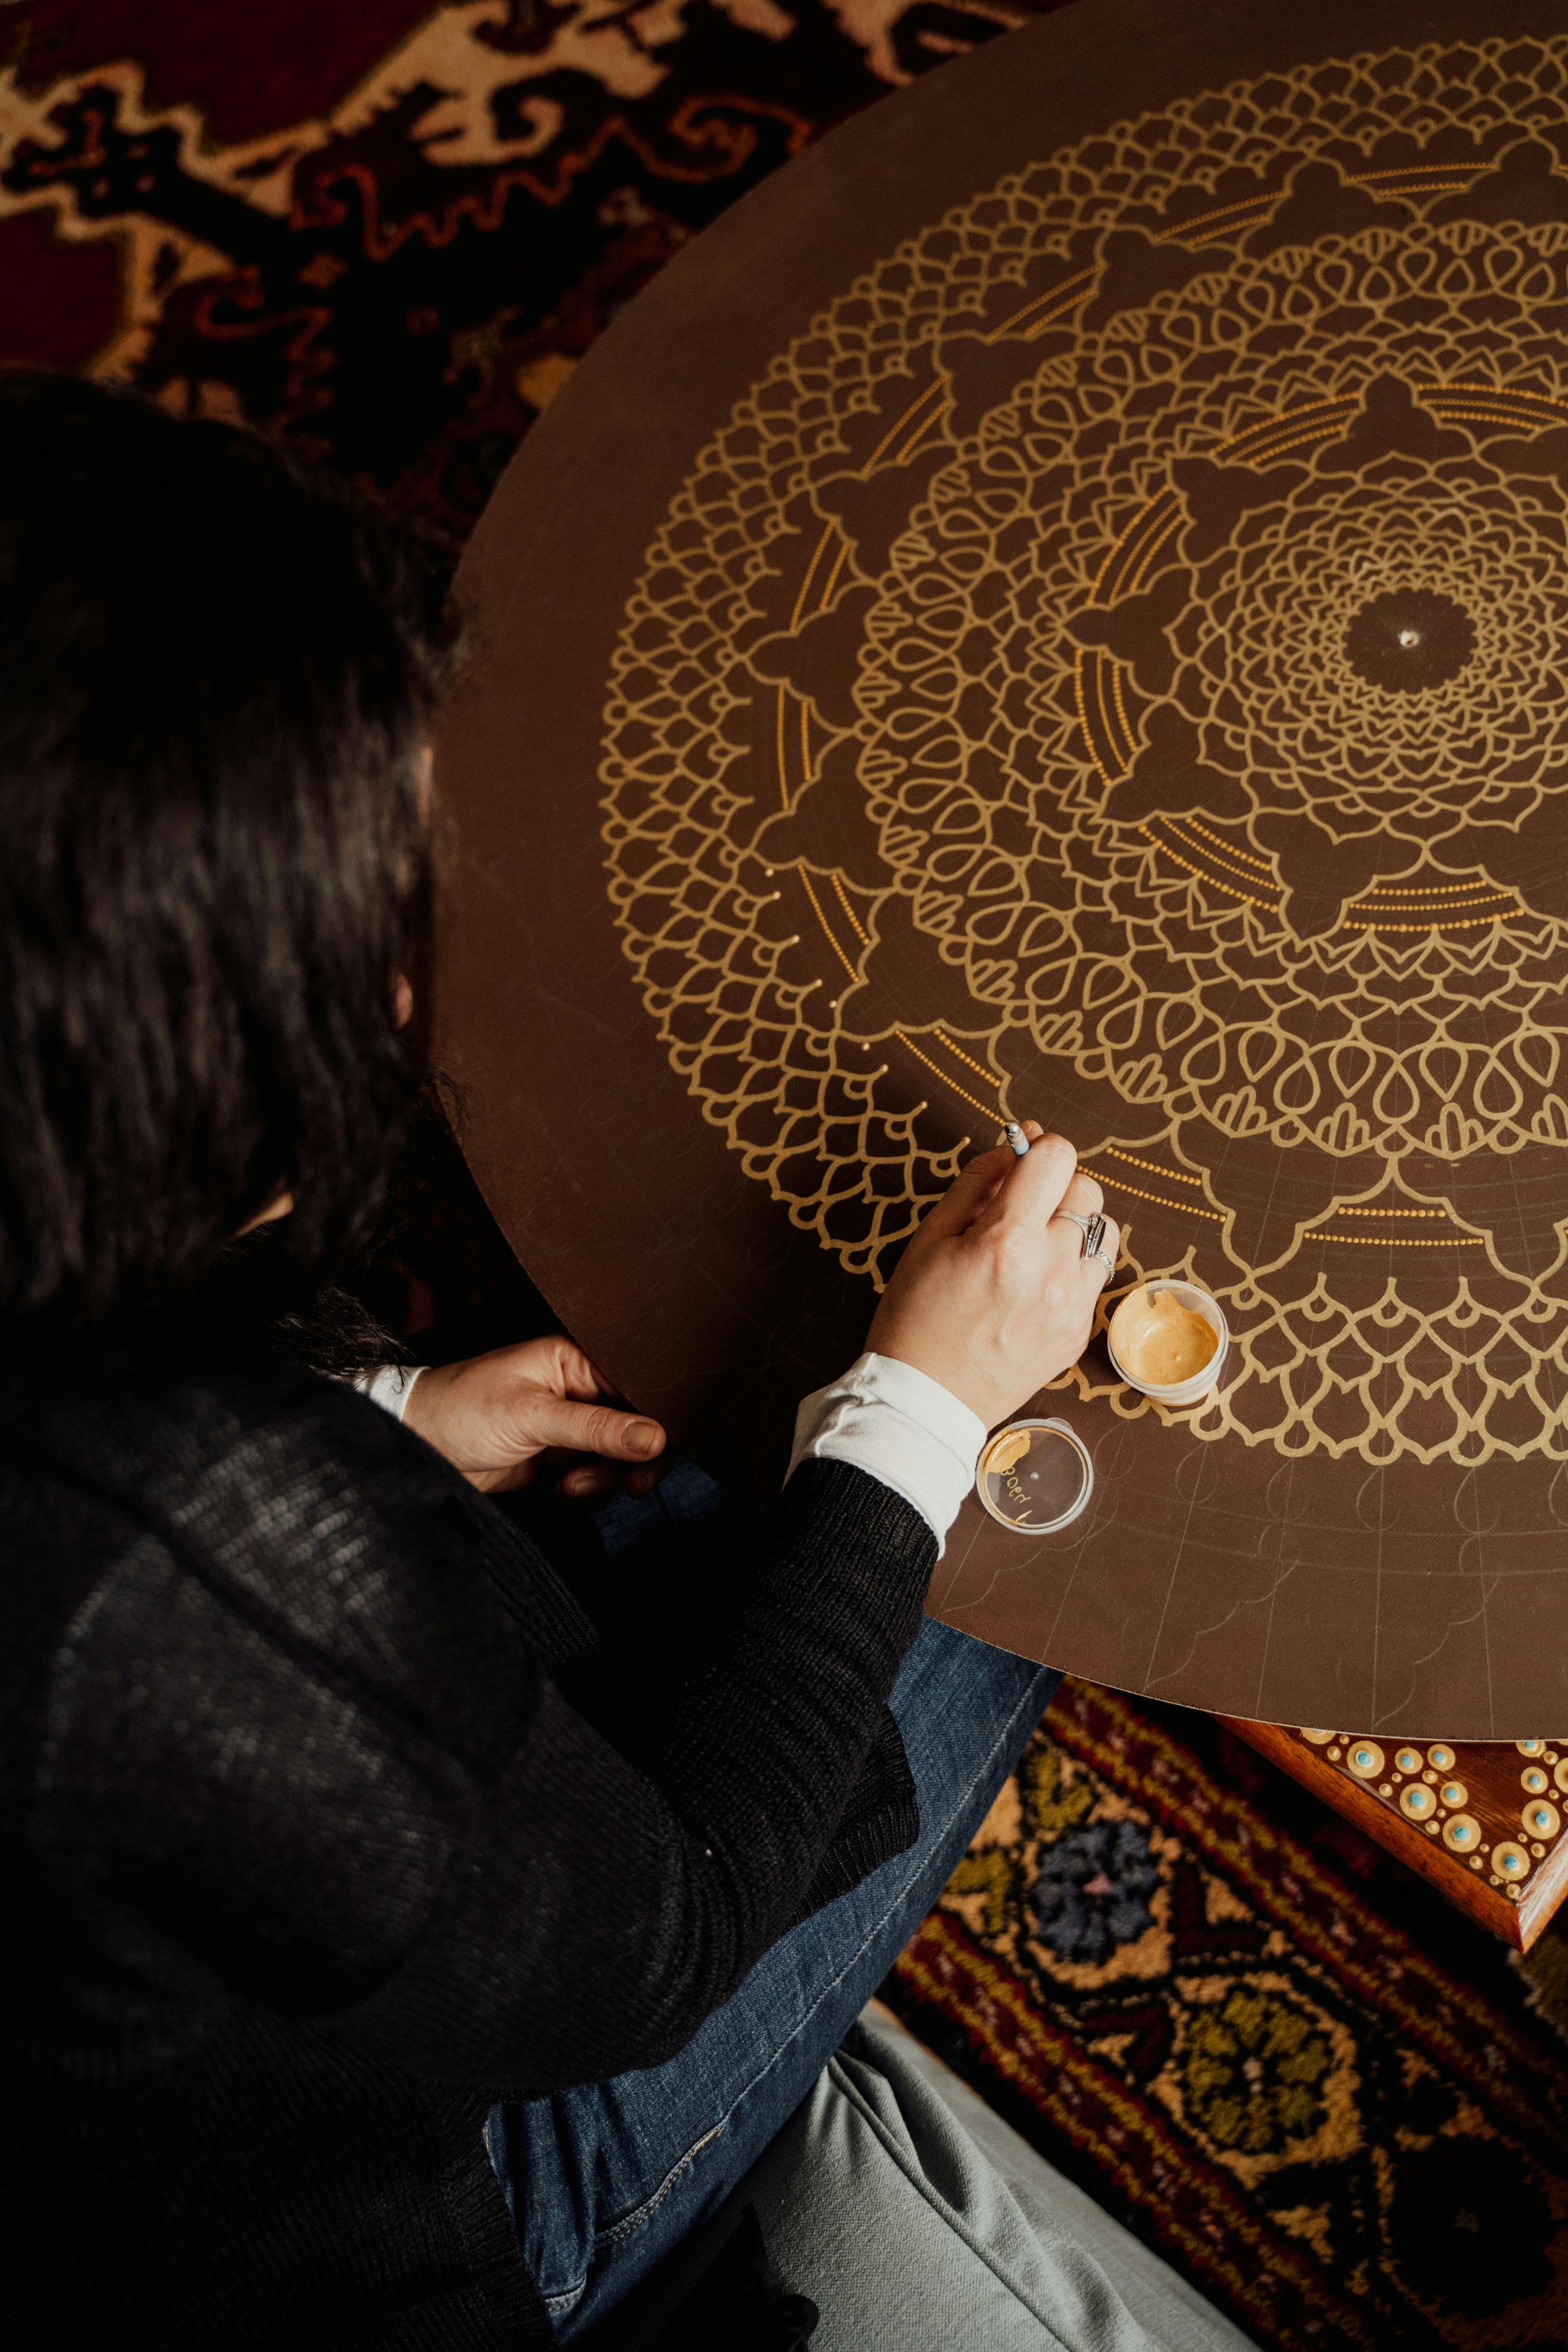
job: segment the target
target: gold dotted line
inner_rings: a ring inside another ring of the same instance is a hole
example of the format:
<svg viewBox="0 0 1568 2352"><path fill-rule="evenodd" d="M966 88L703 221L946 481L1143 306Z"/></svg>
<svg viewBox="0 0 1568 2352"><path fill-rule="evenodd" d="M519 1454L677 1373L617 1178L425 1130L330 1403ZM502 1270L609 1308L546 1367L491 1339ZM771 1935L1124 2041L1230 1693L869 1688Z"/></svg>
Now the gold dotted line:
<svg viewBox="0 0 1568 2352"><path fill-rule="evenodd" d="M933 1033L944 1047L1000 1092L1003 1082L990 1070L977 1061L950 1038L940 1024L933 1024Z"/></svg>
<svg viewBox="0 0 1568 2352"><path fill-rule="evenodd" d="M1362 903L1458 899L1470 899L1504 897L1508 894L1486 881L1446 886L1370 886L1362 895Z"/></svg>
<svg viewBox="0 0 1568 2352"><path fill-rule="evenodd" d="M1193 216L1157 235L1154 241L1159 242L1184 236L1190 229L1210 223L1268 208L1274 205L1285 192L1281 189L1270 191Z"/></svg>
<svg viewBox="0 0 1568 2352"><path fill-rule="evenodd" d="M801 585L791 618L790 628L792 632L798 626L804 611L806 598L819 560L837 526L830 520L825 527L821 537L813 554Z"/></svg>
<svg viewBox="0 0 1568 2352"><path fill-rule="evenodd" d="M1111 667L1112 689L1126 749L1125 756L1130 760L1134 748L1134 738L1127 715L1122 689L1122 666L1113 661Z"/></svg>
<svg viewBox="0 0 1568 2352"><path fill-rule="evenodd" d="M1236 890L1233 886L1215 877L1182 856L1163 840L1154 835L1147 824L1141 824L1139 828L1158 850L1162 850L1192 875L1238 900L1254 905L1274 913L1279 912L1279 899L1269 900Z"/></svg>
<svg viewBox="0 0 1568 2352"><path fill-rule="evenodd" d="M1107 739L1121 762L1123 774L1130 768L1136 751L1135 740L1128 719L1122 692L1122 666L1102 651L1100 657L1100 683L1097 688L1098 699L1106 721ZM1104 680L1108 676L1110 681L1122 738L1119 744L1110 723L1110 714L1105 701Z"/></svg>
<svg viewBox="0 0 1568 2352"><path fill-rule="evenodd" d="M911 457L921 442L933 427L939 425L943 418L952 412L956 404L949 400L919 425L904 446L896 454L896 462L902 463Z"/></svg>
<svg viewBox="0 0 1568 2352"><path fill-rule="evenodd" d="M1139 537L1143 530L1163 524L1145 553L1149 558L1181 523L1184 518L1179 502L1174 515L1166 521L1161 512L1166 501L1176 495L1168 485L1149 503L1136 521L1136 529L1127 541L1118 566L1116 593L1123 593L1134 562L1140 560ZM1143 577L1142 567L1137 578Z"/></svg>
<svg viewBox="0 0 1568 2352"><path fill-rule="evenodd" d="M1131 583L1131 589L1134 595L1139 593L1156 555L1176 530L1182 527L1184 518L1179 510L1150 545Z"/></svg>
<svg viewBox="0 0 1568 2352"><path fill-rule="evenodd" d="M842 881L836 871L831 877L836 894L842 908L853 930L863 946L869 946L870 942L868 936L862 927L845 891Z"/></svg>
<svg viewBox="0 0 1568 2352"><path fill-rule="evenodd" d="M1117 780L1110 776L1101 760L1089 723L1084 698L1084 667L1089 656L1086 650L1080 648L1073 671L1075 700L1079 718L1091 759L1102 781L1109 790Z"/></svg>
<svg viewBox="0 0 1568 2352"><path fill-rule="evenodd" d="M827 923L804 865L798 865L796 868L822 930L852 982L858 982L859 977L857 968L846 955Z"/></svg>
<svg viewBox="0 0 1568 2352"><path fill-rule="evenodd" d="M1273 443L1263 443L1247 456L1244 462L1254 466L1272 461L1291 448L1326 440L1337 430L1342 420L1335 418Z"/></svg>
<svg viewBox="0 0 1568 2352"><path fill-rule="evenodd" d="M842 570L849 553L850 542L847 536L843 536L837 556L817 608L819 613L826 610L831 602Z"/></svg>
<svg viewBox="0 0 1568 2352"><path fill-rule="evenodd" d="M868 479L872 469L891 444L930 402L943 391L942 383L939 380L927 388L896 421L872 452L860 471L860 479Z"/></svg>
<svg viewBox="0 0 1568 2352"><path fill-rule="evenodd" d="M1438 1239L1386 1236L1344 1235L1319 1229L1308 1228L1304 1237L1335 1242L1347 1245L1417 1247L1445 1247L1479 1244L1480 1237L1458 1234Z"/></svg>
<svg viewBox="0 0 1568 2352"><path fill-rule="evenodd" d="M1528 412L1511 411L1500 405L1464 405L1446 401L1436 412L1444 420L1485 422L1512 426L1516 429L1538 427L1542 419Z"/></svg>
<svg viewBox="0 0 1568 2352"><path fill-rule="evenodd" d="M1125 773L1128 755L1117 741L1105 696L1105 678L1108 667L1114 670L1115 666L1100 648L1094 651L1095 698L1109 753L1121 762L1120 772Z"/></svg>
<svg viewBox="0 0 1568 2352"><path fill-rule="evenodd" d="M1223 1214L1191 1202L1170 1200L1140 1188L1108 1171L1094 1171L1101 1182L1180 1213L1196 1215L1211 1222L1224 1223Z"/></svg>
<svg viewBox="0 0 1568 2352"><path fill-rule="evenodd" d="M1336 1209L1332 1213L1363 1216L1377 1216L1426 1219L1448 1216L1448 1211L1437 1208L1406 1209L1390 1209L1370 1206L1344 1206Z"/></svg>
<svg viewBox="0 0 1568 2352"><path fill-rule="evenodd" d="M1085 291L1074 295L1065 307L1068 309L1075 308L1087 297L1087 282L1096 275L1097 265L1066 280L1027 303L983 339L990 346L1008 333L1016 330L1032 312L1058 302L1074 288L1083 288ZM1036 322L1043 327L1048 320Z"/></svg>
<svg viewBox="0 0 1568 2352"><path fill-rule="evenodd" d="M1172 1181L1177 1181L1202 1189L1202 1179L1196 1176L1163 1168L1157 1163L1150 1162L1116 1147L1101 1146L1100 1152Z"/></svg>
<svg viewBox="0 0 1568 2352"><path fill-rule="evenodd" d="M1429 394L1427 404L1436 411L1461 414L1497 412L1530 418L1532 409L1544 409L1553 415L1563 415L1563 404L1543 395L1526 395L1510 393L1476 390L1472 392L1439 392Z"/></svg>
<svg viewBox="0 0 1568 2352"><path fill-rule="evenodd" d="M1436 387L1426 395L1428 404L1435 408L1454 408L1468 404L1528 413L1531 408L1543 409L1557 416L1564 414L1564 404L1560 398L1521 388L1472 384L1460 384Z"/></svg>
<svg viewBox="0 0 1568 2352"><path fill-rule="evenodd" d="M1505 909L1497 914L1466 920L1455 920L1437 915L1428 923L1391 923L1375 921L1357 922L1345 919L1348 927L1369 929L1384 929L1404 933L1426 932L1437 929L1467 929L1486 927L1501 919Z"/></svg>
<svg viewBox="0 0 1568 2352"><path fill-rule="evenodd" d="M1349 903L1356 911L1369 915L1394 914L1419 914L1430 910L1438 920L1450 912L1456 915L1504 909L1514 903L1512 894L1495 888L1488 892L1365 895Z"/></svg>
<svg viewBox="0 0 1568 2352"><path fill-rule="evenodd" d="M1210 849L1197 853L1210 855L1215 862L1246 879L1254 879L1250 867L1235 863L1216 850ZM1190 820L1181 820L1166 817L1164 821L1167 826L1173 830L1178 822L1190 824ZM1195 847L1193 844L1187 843L1185 846Z"/></svg>
<svg viewBox="0 0 1568 2352"><path fill-rule="evenodd" d="M1242 444L1251 438L1261 436L1266 439L1307 417L1337 411L1348 414L1354 406L1354 401L1346 395L1305 404L1277 418L1260 420L1218 447L1215 454L1223 456L1239 449Z"/></svg>
<svg viewBox="0 0 1568 2352"><path fill-rule="evenodd" d="M1472 184L1468 179L1436 178L1425 180L1414 178L1407 185L1387 189L1386 194L1395 198L1405 195L1417 196L1436 193L1453 193L1465 192ZM1472 170L1479 167L1442 167L1447 170L1458 169ZM1361 184L1353 181L1348 184Z"/></svg>
<svg viewBox="0 0 1568 2352"><path fill-rule="evenodd" d="M921 1051L900 1029L895 1028L894 1033L912 1055L963 1100L990 1119L995 1117L995 1107L979 1101L960 1086L950 1075Z"/></svg>
<svg viewBox="0 0 1568 2352"><path fill-rule="evenodd" d="M1044 311L1025 332L1025 340L1036 340L1051 327L1068 317L1088 299L1088 289L1052 309Z"/></svg>
<svg viewBox="0 0 1568 2352"><path fill-rule="evenodd" d="M1244 865L1255 868L1267 878L1273 879L1273 870L1267 863L1238 848L1207 828L1198 820L1189 814L1181 819L1187 827L1219 847L1229 849Z"/></svg>
<svg viewBox="0 0 1568 2352"><path fill-rule="evenodd" d="M1425 171L1440 170L1448 173L1479 173L1493 168L1485 162L1468 165L1456 163L1439 167L1413 165L1399 167L1388 167L1352 176L1350 184L1359 184L1406 176Z"/></svg>
<svg viewBox="0 0 1568 2352"><path fill-rule="evenodd" d="M1110 547L1097 575L1094 587L1094 602L1100 602L1100 589L1121 551L1139 530L1142 529L1164 498L1173 495L1168 486L1145 503L1131 520Z"/></svg>

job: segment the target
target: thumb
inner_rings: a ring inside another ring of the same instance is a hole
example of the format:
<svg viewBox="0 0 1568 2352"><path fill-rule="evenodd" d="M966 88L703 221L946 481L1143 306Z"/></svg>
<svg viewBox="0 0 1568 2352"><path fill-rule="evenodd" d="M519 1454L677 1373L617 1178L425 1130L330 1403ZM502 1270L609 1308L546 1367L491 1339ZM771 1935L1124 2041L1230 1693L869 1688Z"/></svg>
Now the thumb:
<svg viewBox="0 0 1568 2352"><path fill-rule="evenodd" d="M538 1389L510 1401L509 1420L522 1450L552 1448L595 1454L613 1460L647 1462L662 1452L667 1439L662 1426L646 1416L628 1413L601 1403L587 1403L563 1398Z"/></svg>

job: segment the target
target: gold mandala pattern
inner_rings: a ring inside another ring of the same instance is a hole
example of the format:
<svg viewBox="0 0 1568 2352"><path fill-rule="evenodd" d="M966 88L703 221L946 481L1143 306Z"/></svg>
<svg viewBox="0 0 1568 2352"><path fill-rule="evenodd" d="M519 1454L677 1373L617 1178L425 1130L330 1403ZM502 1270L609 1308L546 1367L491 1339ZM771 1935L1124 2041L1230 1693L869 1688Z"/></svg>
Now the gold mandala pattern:
<svg viewBox="0 0 1568 2352"><path fill-rule="evenodd" d="M919 235L828 307L717 431L673 502L627 609L605 714L604 841L624 945L676 1068L746 1167L848 1267L876 1278L964 1154L1007 1111L1070 1112L1142 1271L1187 1269L1225 1299L1237 1345L1222 1390L1187 1419L1199 1434L1384 1460L1568 1452L1568 1233L1554 1211L1568 1139L1568 608L1561 586L1568 556L1568 43L1500 43L1326 65L1184 102L1014 176Z"/></svg>

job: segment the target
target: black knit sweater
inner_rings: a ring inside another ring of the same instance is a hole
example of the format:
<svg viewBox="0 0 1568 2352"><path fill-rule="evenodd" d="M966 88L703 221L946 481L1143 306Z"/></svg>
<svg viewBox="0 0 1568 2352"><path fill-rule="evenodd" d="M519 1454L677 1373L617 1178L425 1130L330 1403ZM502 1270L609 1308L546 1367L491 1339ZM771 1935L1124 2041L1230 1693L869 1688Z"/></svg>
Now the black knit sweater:
<svg viewBox="0 0 1568 2352"><path fill-rule="evenodd" d="M255 1346L158 1365L106 1353L67 1375L13 1364L0 1375L0 1808L7 2334L28 2346L156 2340L163 2347L490 2347L551 2340L480 2136L492 2100L585 2083L673 2056L793 1919L907 1843L916 1832L912 1787L884 1703L917 1622L936 1547L922 1519L891 1491L848 1465L811 1463L732 1546L709 1597L670 1593L671 1642L631 1676L559 1572L438 1457L371 1403Z"/></svg>

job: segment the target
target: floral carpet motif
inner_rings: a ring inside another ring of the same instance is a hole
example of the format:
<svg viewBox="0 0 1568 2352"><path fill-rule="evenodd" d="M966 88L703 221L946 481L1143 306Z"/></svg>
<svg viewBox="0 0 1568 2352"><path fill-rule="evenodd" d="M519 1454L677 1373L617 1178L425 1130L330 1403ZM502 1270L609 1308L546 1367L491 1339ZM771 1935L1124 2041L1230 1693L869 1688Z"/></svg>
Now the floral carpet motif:
<svg viewBox="0 0 1568 2352"><path fill-rule="evenodd" d="M286 436L300 452L378 488L459 543L521 436L604 326L692 234L815 137L885 91L1058 4L1053 0L283 0L261 12L215 10L207 0L12 0L0 16L0 356L124 377L179 410L238 416Z"/></svg>
<svg viewBox="0 0 1568 2352"><path fill-rule="evenodd" d="M1568 2064L1504 1951L1216 1726L1069 1680L882 1996L1023 2134L1224 2308L1268 2352L1563 2351L1568 2333Z"/></svg>

